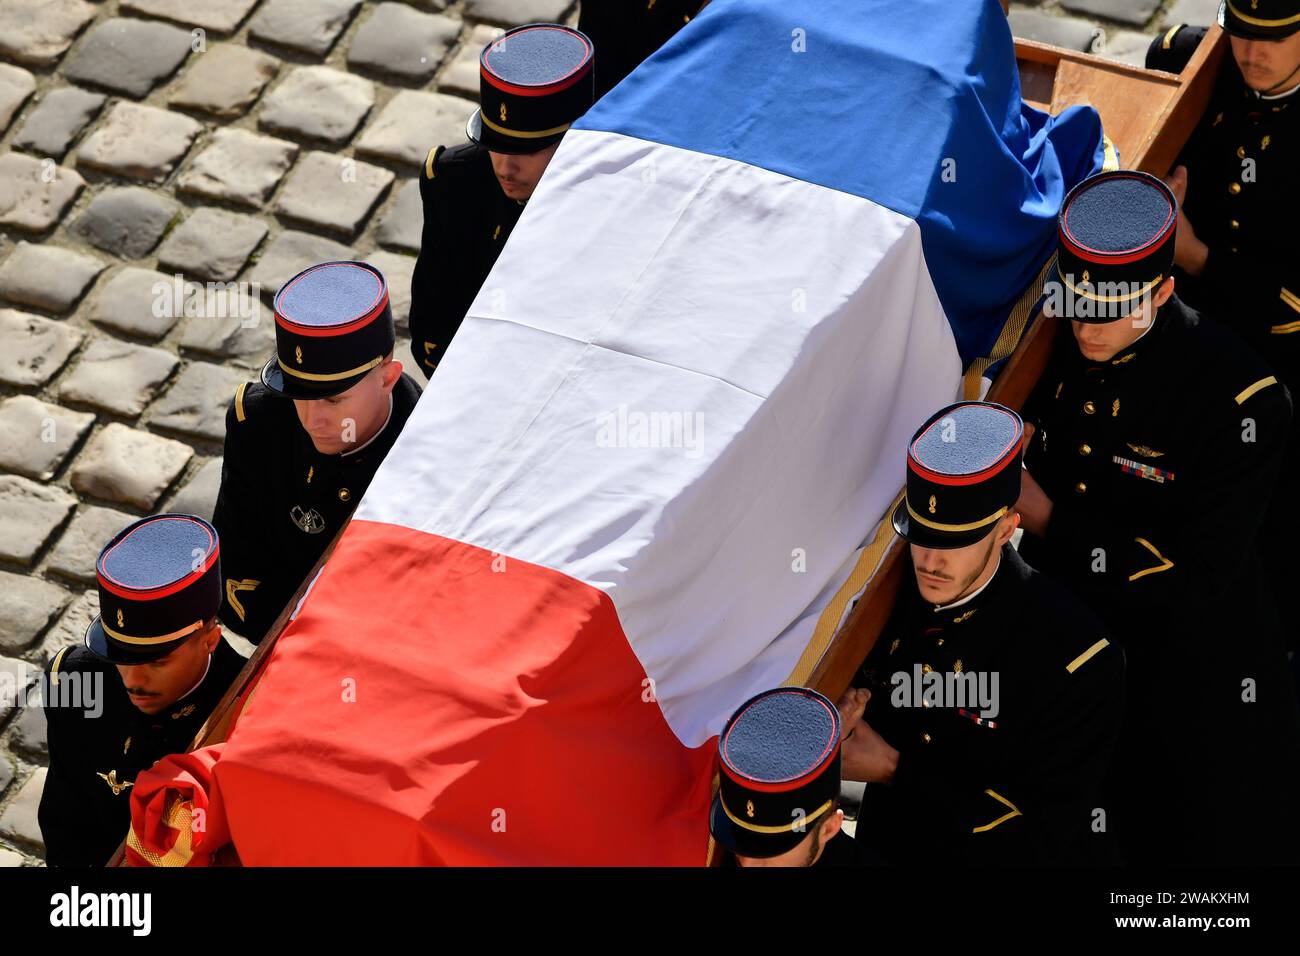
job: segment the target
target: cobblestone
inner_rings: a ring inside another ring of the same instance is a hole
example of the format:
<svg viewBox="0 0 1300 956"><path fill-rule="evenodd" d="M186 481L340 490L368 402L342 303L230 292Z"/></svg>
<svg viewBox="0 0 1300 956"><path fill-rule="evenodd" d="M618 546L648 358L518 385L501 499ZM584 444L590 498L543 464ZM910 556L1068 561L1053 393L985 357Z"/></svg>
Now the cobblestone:
<svg viewBox="0 0 1300 956"><path fill-rule="evenodd" d="M96 506L85 506L80 509L51 553L47 565L49 570L85 585L93 585L95 581L95 566L98 555L107 541L118 531L135 520L132 515L115 509Z"/></svg>
<svg viewBox="0 0 1300 956"><path fill-rule="evenodd" d="M0 655L15 656L22 653L33 643L68 602L69 594L57 585L35 577L0 571Z"/></svg>
<svg viewBox="0 0 1300 956"><path fill-rule="evenodd" d="M258 283L264 296L273 296L283 283L307 267L318 262L329 260L349 259L353 257L351 247L301 231L285 230L269 243L251 274L251 281Z"/></svg>
<svg viewBox="0 0 1300 956"><path fill-rule="evenodd" d="M172 512L199 515L210 522L220 486L222 458L218 457L205 462L192 479L168 503L167 510Z"/></svg>
<svg viewBox="0 0 1300 956"><path fill-rule="evenodd" d="M361 4L361 0L266 0L250 25L250 34L257 39L322 57L337 39Z"/></svg>
<svg viewBox="0 0 1300 956"><path fill-rule="evenodd" d="M123 9L129 11L176 21L181 24L197 26L216 33L227 34L233 32L258 0L123 0Z"/></svg>
<svg viewBox="0 0 1300 956"><path fill-rule="evenodd" d="M38 807L47 771L43 767L36 770L23 784L18 792L0 816L0 836L21 844L26 844L43 853L44 844L37 818Z"/></svg>
<svg viewBox="0 0 1300 956"><path fill-rule="evenodd" d="M398 329L405 331L408 327L411 298L411 282L416 259L411 256L380 251L367 255L366 260L378 268L384 275L389 288L390 306Z"/></svg>
<svg viewBox="0 0 1300 956"><path fill-rule="evenodd" d="M278 71L278 61L265 53L233 44L219 44L197 58L195 63L185 74L170 101L174 106L202 111L223 118L236 118L243 115Z"/></svg>
<svg viewBox="0 0 1300 956"><path fill-rule="evenodd" d="M168 236L159 250L159 264L203 280L226 281L234 278L244 266L252 252L267 234L267 226L259 220L208 207L197 210Z"/></svg>
<svg viewBox="0 0 1300 956"><path fill-rule="evenodd" d="M347 157L313 150L304 157L290 176L275 206L275 211L295 220L349 235L354 234L395 177L391 171Z"/></svg>
<svg viewBox="0 0 1300 956"><path fill-rule="evenodd" d="M484 47L502 32L501 28L479 23L470 30L461 47L440 77L439 88L463 94L477 101L479 94L480 72L479 58Z"/></svg>
<svg viewBox="0 0 1300 956"><path fill-rule="evenodd" d="M359 154L368 154L419 169L424 165L429 149L436 145L465 142L465 125L475 106L462 98L444 94L402 90L394 96L358 140L356 148Z"/></svg>
<svg viewBox="0 0 1300 956"><path fill-rule="evenodd" d="M156 21L116 18L99 23L63 66L64 75L72 80L140 98L173 73L190 53L191 37L187 31Z"/></svg>
<svg viewBox="0 0 1300 956"><path fill-rule="evenodd" d="M0 295L15 303L33 306L55 313L67 312L82 295L104 266L102 262L83 254L56 247L21 242L0 267Z"/></svg>
<svg viewBox="0 0 1300 956"><path fill-rule="evenodd" d="M450 17L420 13L404 3L384 2L375 7L353 37L347 59L348 66L392 74L414 82L425 82L431 78L458 37L460 22Z"/></svg>
<svg viewBox="0 0 1300 956"><path fill-rule="evenodd" d="M105 122L89 136L78 151L78 163L123 177L161 182L169 175L183 157L202 128L201 124L186 116L153 107L119 101L110 112Z"/></svg>
<svg viewBox="0 0 1300 956"><path fill-rule="evenodd" d="M420 247L423 224L423 208L417 179L410 179L396 189L396 197L388 211L379 221L376 231L376 240L383 245L418 251Z"/></svg>
<svg viewBox="0 0 1300 956"><path fill-rule="evenodd" d="M31 111L13 141L14 147L48 157L61 157L75 139L97 115L107 98L104 94L86 91L71 86L52 89L42 97Z"/></svg>
<svg viewBox="0 0 1300 956"><path fill-rule="evenodd" d="M95 7L81 0L6 0L0 7L0 55L28 64L47 66L56 62L69 47L73 39L95 16Z"/></svg>
<svg viewBox="0 0 1300 956"><path fill-rule="evenodd" d="M265 99L259 125L270 131L339 145L350 139L375 102L374 85L365 79L324 66L296 67Z"/></svg>
<svg viewBox="0 0 1300 956"><path fill-rule="evenodd" d="M60 219L79 193L85 180L75 170L55 166L52 178L46 175L43 161L18 153L11 152L0 155L0 225L9 225L28 232L39 233L48 230Z"/></svg>
<svg viewBox="0 0 1300 956"><path fill-rule="evenodd" d="M85 404L126 417L137 417L149 402L158 386L167 380L179 361L171 351L137 345L106 337L92 339L72 373L61 383L59 394L61 400Z"/></svg>
<svg viewBox="0 0 1300 956"><path fill-rule="evenodd" d="M183 469L194 453L190 447L180 442L132 429L119 423L111 423L97 434L75 464L72 473L72 485L77 491L107 500L131 505L142 510L151 509Z"/></svg>
<svg viewBox="0 0 1300 956"><path fill-rule="evenodd" d="M85 632L90 623L99 612L98 593L96 589L91 588L76 597L41 642L40 651L36 658L39 665L44 666L64 647L74 647L83 645Z"/></svg>
<svg viewBox="0 0 1300 956"><path fill-rule="evenodd" d="M0 64L0 134L6 129L15 114L36 88L35 79L29 71L6 64Z"/></svg>
<svg viewBox="0 0 1300 956"><path fill-rule="evenodd" d="M298 146L293 143L239 129L225 129L217 132L207 146L180 177L177 184L179 190L210 198L229 201L257 208L266 200L289 168L298 152Z"/></svg>
<svg viewBox="0 0 1300 956"><path fill-rule="evenodd" d="M67 517L76 504L76 499L60 489L42 485L14 475L0 475L0 557L29 566L37 554Z"/></svg>
<svg viewBox="0 0 1300 956"><path fill-rule="evenodd" d="M171 387L156 403L151 412L150 424L156 428L217 442L224 438L226 406L237 385L247 378L243 372L204 362L193 362L185 368Z"/></svg>
<svg viewBox="0 0 1300 956"><path fill-rule="evenodd" d="M126 267L119 270L101 285L91 305L88 317L97 324L135 337L155 340L165 335L181 317L184 303L171 293L175 283L175 277L151 270L135 267Z"/></svg>
<svg viewBox="0 0 1300 956"><path fill-rule="evenodd" d="M0 340L5 341L5 348L0 351L0 382L21 387L33 387L43 385L62 367L84 338L84 332L66 325L13 309L0 309Z"/></svg>
<svg viewBox="0 0 1300 956"><path fill-rule="evenodd" d="M466 18L488 21L510 27L527 23L557 22L570 4L570 0L467 0L465 11Z"/></svg>
<svg viewBox="0 0 1300 956"><path fill-rule="evenodd" d="M167 228L177 217L181 208L179 203L167 196L139 186L108 187L97 194L71 228L73 234L98 248L126 259L140 259L153 249Z"/></svg>
<svg viewBox="0 0 1300 956"><path fill-rule="evenodd" d="M94 423L94 415L77 412L44 402L30 396L20 395L0 401L0 468L40 481L47 481L54 475L73 448L80 443Z"/></svg>
<svg viewBox="0 0 1300 956"><path fill-rule="evenodd" d="M225 359L239 366L260 366L274 348L275 341L273 320L270 310L263 306L256 289L250 284L237 284L234 288L207 290L187 301L185 322L179 343L183 348Z"/></svg>

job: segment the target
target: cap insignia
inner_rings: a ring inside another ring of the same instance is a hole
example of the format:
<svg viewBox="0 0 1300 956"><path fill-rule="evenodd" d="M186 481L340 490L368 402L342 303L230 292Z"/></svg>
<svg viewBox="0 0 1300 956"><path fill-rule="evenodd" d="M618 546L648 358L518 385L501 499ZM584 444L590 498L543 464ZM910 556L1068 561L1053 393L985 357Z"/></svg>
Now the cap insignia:
<svg viewBox="0 0 1300 956"><path fill-rule="evenodd" d="M935 495L930 495L928 503L928 510L930 514L935 514L937 507L937 500Z"/></svg>
<svg viewBox="0 0 1300 956"><path fill-rule="evenodd" d="M116 622L118 628L124 628L124 617L123 612L121 608L118 608L116 614Z"/></svg>
<svg viewBox="0 0 1300 956"><path fill-rule="evenodd" d="M746 807L746 813L749 818L754 818L755 814L755 810L754 805L752 800L747 800Z"/></svg>
<svg viewBox="0 0 1300 956"><path fill-rule="evenodd" d="M303 359L303 354L301 346L295 346L295 358L298 364L302 365Z"/></svg>

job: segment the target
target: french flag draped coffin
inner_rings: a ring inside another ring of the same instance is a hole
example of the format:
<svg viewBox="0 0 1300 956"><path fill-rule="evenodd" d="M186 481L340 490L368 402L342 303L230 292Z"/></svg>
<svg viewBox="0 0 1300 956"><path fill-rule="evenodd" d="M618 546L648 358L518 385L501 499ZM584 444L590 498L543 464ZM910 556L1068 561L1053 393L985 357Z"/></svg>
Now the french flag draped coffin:
<svg viewBox="0 0 1300 956"><path fill-rule="evenodd" d="M881 521L903 482L906 444L920 421L957 396L964 367L992 353L1011 305L1045 265L1063 192L1101 165L1104 137L1091 109L1048 118L1021 104L1009 28L995 0L718 0L571 129L424 395L298 615L279 641L215 768L234 843L244 864L705 864L716 736L734 708L761 689L806 679L889 543Z"/></svg>

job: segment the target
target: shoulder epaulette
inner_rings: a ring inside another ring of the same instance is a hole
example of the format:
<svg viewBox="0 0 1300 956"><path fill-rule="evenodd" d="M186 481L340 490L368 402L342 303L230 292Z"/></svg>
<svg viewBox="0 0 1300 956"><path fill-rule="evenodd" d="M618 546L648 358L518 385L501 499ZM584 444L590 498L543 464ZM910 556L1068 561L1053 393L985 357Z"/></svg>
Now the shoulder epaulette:
<svg viewBox="0 0 1300 956"><path fill-rule="evenodd" d="M1106 638L1101 638L1090 647L1077 656L1066 665L1066 669L1068 673L1075 673L1076 671L1109 645L1109 640Z"/></svg>
<svg viewBox="0 0 1300 956"><path fill-rule="evenodd" d="M425 177L431 180L436 177L436 165L439 158L446 148L444 145L438 145L430 149L426 157L424 168Z"/></svg>
<svg viewBox="0 0 1300 956"><path fill-rule="evenodd" d="M1275 375L1269 375L1256 381L1238 393L1235 397L1235 401L1238 405L1242 405L1252 397L1261 391L1279 383Z"/></svg>

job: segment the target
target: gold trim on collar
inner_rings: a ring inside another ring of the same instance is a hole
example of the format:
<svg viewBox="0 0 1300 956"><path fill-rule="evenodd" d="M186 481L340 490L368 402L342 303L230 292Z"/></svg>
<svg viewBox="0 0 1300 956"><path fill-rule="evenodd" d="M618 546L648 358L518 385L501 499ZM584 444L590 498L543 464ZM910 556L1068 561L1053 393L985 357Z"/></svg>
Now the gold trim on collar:
<svg viewBox="0 0 1300 956"><path fill-rule="evenodd" d="M237 420L239 422L244 422L246 418L243 403L244 394L248 383L244 382L239 385L235 393L234 404Z"/></svg>
<svg viewBox="0 0 1300 956"><path fill-rule="evenodd" d="M1102 638L1068 664L1066 668L1067 672L1073 673L1080 667L1103 649L1108 646L1109 642L1107 638Z"/></svg>
<svg viewBox="0 0 1300 956"><path fill-rule="evenodd" d="M829 810L833 803L833 799L827 801L814 811L801 819L792 820L791 823L778 826L769 826L754 824L748 822L735 816L726 805L725 800L720 795L719 802L728 818L735 824L752 832L770 834L793 832L796 826L801 824L805 825L816 819Z"/></svg>
<svg viewBox="0 0 1300 956"><path fill-rule="evenodd" d="M298 378L314 381L336 381L358 375L367 372L380 365L383 361L383 356L378 356L372 360L351 370L335 373L310 373L298 371L287 366L277 357L277 363L284 372Z"/></svg>
<svg viewBox="0 0 1300 956"><path fill-rule="evenodd" d="M1283 287L1280 292L1280 299L1294 310L1300 313L1300 297L1291 292L1287 288Z"/></svg>
<svg viewBox="0 0 1300 956"><path fill-rule="evenodd" d="M1127 302L1138 299L1144 296L1163 281L1165 277L1161 274L1137 291L1125 296L1099 296L1082 290L1071 282L1061 270L1058 259L1057 266L1057 272L1064 284L1075 294L1094 301L1103 302Z"/></svg>
<svg viewBox="0 0 1300 956"><path fill-rule="evenodd" d="M1237 18L1248 24L1265 27L1281 27L1300 22L1300 13L1280 20L1267 20L1250 16L1240 11L1231 0L1227 0L1227 6Z"/></svg>
<svg viewBox="0 0 1300 956"><path fill-rule="evenodd" d="M1022 815L1018 808L1008 800L990 789L987 789L983 792L998 802L1009 808L1009 812L987 824L973 828L972 833L979 833L987 831L1010 819Z"/></svg>
<svg viewBox="0 0 1300 956"><path fill-rule="evenodd" d="M548 129L537 131L525 131L511 130L497 124L489 119L480 111L481 122L486 126L503 135L515 138L533 139L546 137L567 131L572 123L568 123Z"/></svg>
<svg viewBox="0 0 1300 956"><path fill-rule="evenodd" d="M1270 330L1270 333L1276 335L1289 334L1295 332L1300 331L1300 320L1278 325L1273 325Z"/></svg>
<svg viewBox="0 0 1300 956"><path fill-rule="evenodd" d="M1145 538L1138 537L1134 540L1151 552L1162 564L1144 569L1129 575L1128 580L1133 582L1147 575L1164 571L1173 567L1174 563L1165 557Z"/></svg>
<svg viewBox="0 0 1300 956"><path fill-rule="evenodd" d="M908 501L907 509L911 517L922 525L935 530L955 532L974 530L994 522L1009 512L1009 506L1004 506L992 515L974 522L959 524L949 524L932 521L919 515Z"/></svg>
<svg viewBox="0 0 1300 956"><path fill-rule="evenodd" d="M168 642L198 631L203 628L203 621L197 621L192 624L167 634L149 637L135 637L123 634L110 628L101 618L101 627L108 635L120 642L139 645L154 645Z"/></svg>
<svg viewBox="0 0 1300 956"><path fill-rule="evenodd" d="M434 168L434 162L438 148L437 146L432 146L427 154L424 166L427 177L431 179L435 177Z"/></svg>
<svg viewBox="0 0 1300 956"><path fill-rule="evenodd" d="M1235 398L1236 403L1240 405L1257 393L1270 385L1278 383L1275 376L1269 376L1256 382L1238 394Z"/></svg>

